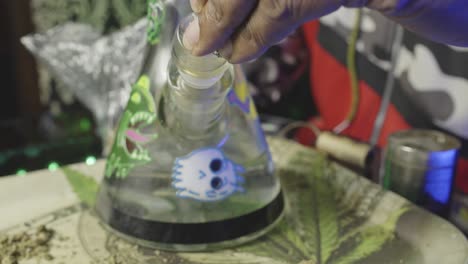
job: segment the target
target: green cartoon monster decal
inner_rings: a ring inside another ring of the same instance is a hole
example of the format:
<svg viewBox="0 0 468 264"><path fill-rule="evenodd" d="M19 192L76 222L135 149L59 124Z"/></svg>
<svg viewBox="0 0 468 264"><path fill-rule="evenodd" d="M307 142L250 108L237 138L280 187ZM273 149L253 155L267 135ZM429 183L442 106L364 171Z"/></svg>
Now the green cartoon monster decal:
<svg viewBox="0 0 468 264"><path fill-rule="evenodd" d="M105 173L106 177L116 176L118 178L125 178L133 167L146 164L151 161L148 151L143 146L156 138L158 134L144 135L141 130L151 125L156 119L156 110L154 100L150 90L150 80L146 75L142 75L132 89L129 101L125 110L121 118L112 151L108 159Z"/></svg>
<svg viewBox="0 0 468 264"><path fill-rule="evenodd" d="M165 16L165 10L164 5L161 0L148 0L148 9L147 18L148 22L147 31L147 39L150 44L153 45L157 44L159 42L162 29L163 23Z"/></svg>

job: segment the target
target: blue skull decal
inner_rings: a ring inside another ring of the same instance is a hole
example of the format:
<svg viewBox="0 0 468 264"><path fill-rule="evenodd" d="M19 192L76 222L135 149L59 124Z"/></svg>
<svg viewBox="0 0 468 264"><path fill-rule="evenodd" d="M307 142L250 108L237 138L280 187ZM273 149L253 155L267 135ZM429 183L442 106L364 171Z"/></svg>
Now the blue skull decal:
<svg viewBox="0 0 468 264"><path fill-rule="evenodd" d="M224 199L237 192L243 192L244 190L241 186L244 181L243 177L238 174L245 171L244 169L227 158L222 151L216 148L208 148L195 151L184 157L177 158L174 165L172 178L173 180L172 185L177 191L177 197L189 198L201 201L218 201Z"/></svg>

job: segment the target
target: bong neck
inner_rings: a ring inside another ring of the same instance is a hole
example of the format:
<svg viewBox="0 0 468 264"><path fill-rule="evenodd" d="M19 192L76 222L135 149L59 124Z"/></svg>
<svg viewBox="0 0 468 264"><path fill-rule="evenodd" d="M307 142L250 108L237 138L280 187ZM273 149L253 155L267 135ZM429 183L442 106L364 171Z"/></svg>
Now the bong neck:
<svg viewBox="0 0 468 264"><path fill-rule="evenodd" d="M193 138L200 138L212 136L216 133L217 129L226 109L226 100L227 94L233 83L233 66L224 59L216 56L212 54L200 57L192 55L190 51L183 44L183 38L185 30L190 23L198 23L193 15L184 19L179 25L174 38L172 50L172 56L168 71L169 75L169 89L167 90L168 108L166 114L172 118L168 120L168 124L172 122L171 126L175 126L174 133L182 133Z"/></svg>
<svg viewBox="0 0 468 264"><path fill-rule="evenodd" d="M187 137L194 139L200 139L213 136L220 132L221 127L225 116L226 106L226 97L231 85L224 85L219 81L207 88L201 89L192 85L180 76L177 80L177 85L171 85L168 90L167 95L170 113L166 113L173 117L172 122L175 133L183 134Z"/></svg>

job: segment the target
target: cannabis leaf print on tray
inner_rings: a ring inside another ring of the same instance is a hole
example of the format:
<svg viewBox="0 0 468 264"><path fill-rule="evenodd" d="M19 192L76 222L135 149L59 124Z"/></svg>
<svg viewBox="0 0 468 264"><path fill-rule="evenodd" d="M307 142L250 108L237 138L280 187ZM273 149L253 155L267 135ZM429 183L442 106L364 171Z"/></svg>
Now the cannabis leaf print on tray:
<svg viewBox="0 0 468 264"><path fill-rule="evenodd" d="M336 171L326 159L318 155L314 159L310 159L310 152L306 151L295 153L293 160L289 160L287 167L280 167L280 175L288 204L287 215L277 228L268 235L256 241L236 249L212 253L178 254L184 259L194 263L213 264L220 260L224 263L247 263L255 264L270 263L337 264L360 263L381 250L388 243L393 242L396 223L402 214L410 208L404 205L387 217L383 223L374 224L368 220L384 196L385 192L366 181L359 181L358 177L347 178L350 182L344 182L336 176ZM350 186L346 191L345 186Z"/></svg>

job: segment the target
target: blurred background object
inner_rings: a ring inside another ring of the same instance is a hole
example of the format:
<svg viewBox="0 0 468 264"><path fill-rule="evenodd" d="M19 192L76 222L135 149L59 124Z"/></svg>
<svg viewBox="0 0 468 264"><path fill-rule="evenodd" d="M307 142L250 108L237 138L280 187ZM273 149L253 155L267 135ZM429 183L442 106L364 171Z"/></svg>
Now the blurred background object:
<svg viewBox="0 0 468 264"><path fill-rule="evenodd" d="M297 30L277 45L272 47L261 57L257 60L243 65L248 79L251 86L251 91L260 113L296 120L304 120L317 113L312 101L312 97L310 93L309 70L309 52L306 46L302 30Z"/></svg>
<svg viewBox="0 0 468 264"><path fill-rule="evenodd" d="M101 154L101 143L96 131L96 124L89 110L76 100L69 89L56 81L44 67L36 62L19 40L23 36L35 32L44 32L52 27L72 21L85 23L90 25L99 32L108 33L134 22L145 15L147 1L111 0L16 0L14 1L0 1L0 33L3 37L0 47L0 80L4 86L0 100L0 171L0 175L15 174L22 174L27 171L46 168L53 169L58 165L86 161L90 162Z"/></svg>
<svg viewBox="0 0 468 264"><path fill-rule="evenodd" d="M107 154L111 145L115 127L117 126L119 118L128 100L131 84L135 82L142 65L143 58L145 53L145 45L146 19L142 19L132 25L111 34L105 35L96 32L91 26L81 23L67 23L48 30L44 33L29 34L20 40L35 57L39 62L43 64L56 80L56 82L67 88L67 92L71 92L71 98L76 98L76 102L80 103L90 111L96 123L96 132L102 141L103 149L103 155Z"/></svg>

